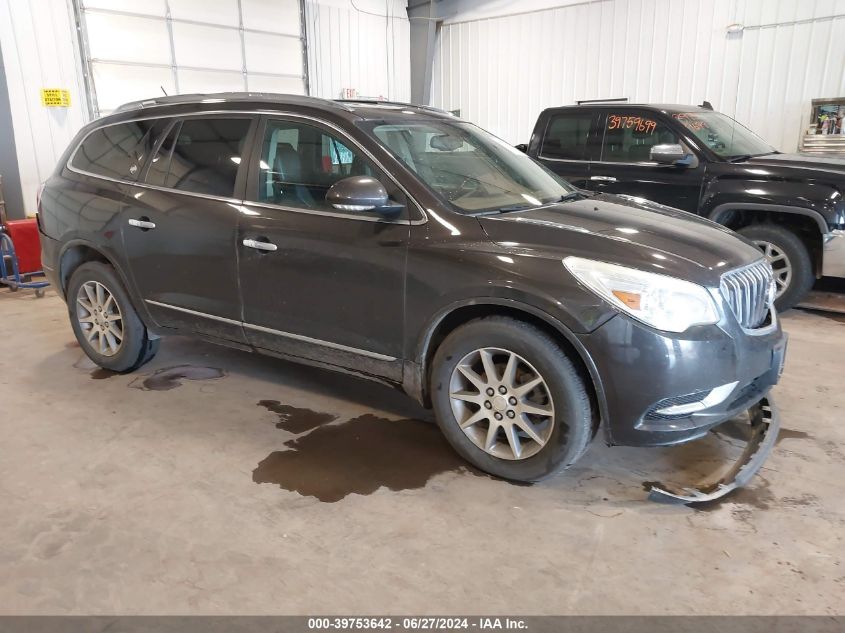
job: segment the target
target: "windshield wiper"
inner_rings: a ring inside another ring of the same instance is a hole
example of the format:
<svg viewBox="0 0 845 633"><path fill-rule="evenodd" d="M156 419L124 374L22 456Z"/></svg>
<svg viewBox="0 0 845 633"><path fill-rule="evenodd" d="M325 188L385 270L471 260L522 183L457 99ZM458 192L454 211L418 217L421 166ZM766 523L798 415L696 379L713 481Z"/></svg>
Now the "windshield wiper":
<svg viewBox="0 0 845 633"><path fill-rule="evenodd" d="M479 212L472 215L478 216L495 215L514 211L525 210L533 207L532 205L521 204L517 205L506 206Z"/></svg>
<svg viewBox="0 0 845 633"><path fill-rule="evenodd" d="M743 162L752 158L755 158L777 154L781 152L774 150L770 152L765 152L757 154L744 154L729 156L727 158L728 161L734 163L739 162Z"/></svg>
<svg viewBox="0 0 845 633"><path fill-rule="evenodd" d="M581 199L587 197L586 195L582 193L577 191L573 191L560 197L556 202L566 202Z"/></svg>

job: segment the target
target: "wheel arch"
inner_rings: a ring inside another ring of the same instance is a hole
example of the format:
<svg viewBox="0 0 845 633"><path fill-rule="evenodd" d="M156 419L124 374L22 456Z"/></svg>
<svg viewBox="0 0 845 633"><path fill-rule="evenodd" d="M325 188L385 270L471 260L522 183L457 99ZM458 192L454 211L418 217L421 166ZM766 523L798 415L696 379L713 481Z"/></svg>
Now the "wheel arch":
<svg viewBox="0 0 845 633"><path fill-rule="evenodd" d="M78 239L70 241L61 247L58 259L58 273L62 294L65 294L69 280L73 273L83 264L90 261L97 261L108 264L114 269L128 290L127 280L113 260L100 249L85 240Z"/></svg>
<svg viewBox="0 0 845 633"><path fill-rule="evenodd" d="M107 264L113 269L123 285L138 315L148 328L153 322L145 308L143 301L139 301L134 294L134 288L124 272L114 259L95 245L83 239L73 239L64 244L60 250L57 260L57 272L61 295L67 300L66 291L71 275L85 262L95 261Z"/></svg>
<svg viewBox="0 0 845 633"><path fill-rule="evenodd" d="M738 231L752 225L769 223L789 227L802 240L809 251L815 275L819 278L822 274L823 258L823 236L830 230L822 214L812 209L785 205L754 203L724 203L713 208L709 214L708 218L733 230Z"/></svg>
<svg viewBox="0 0 845 633"><path fill-rule="evenodd" d="M406 382L406 389L426 407L432 406L428 389L433 358L439 346L451 332L470 321L490 316L506 316L534 325L551 336L565 351L584 380L590 398L593 415L593 431L595 435L602 422L606 420L606 402L600 376L591 356L580 341L568 327L552 316L536 307L513 300L487 297L479 299L472 299L453 304L441 310L431 319L415 349L413 366L414 378Z"/></svg>

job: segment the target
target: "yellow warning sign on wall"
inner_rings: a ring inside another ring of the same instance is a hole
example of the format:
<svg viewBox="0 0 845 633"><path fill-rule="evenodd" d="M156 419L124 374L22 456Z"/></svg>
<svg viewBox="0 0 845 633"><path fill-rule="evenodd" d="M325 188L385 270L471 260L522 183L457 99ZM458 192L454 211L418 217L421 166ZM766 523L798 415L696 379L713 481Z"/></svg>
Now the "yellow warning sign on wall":
<svg viewBox="0 0 845 633"><path fill-rule="evenodd" d="M41 97L42 105L46 107L70 107L70 94L69 90L63 89L41 89Z"/></svg>

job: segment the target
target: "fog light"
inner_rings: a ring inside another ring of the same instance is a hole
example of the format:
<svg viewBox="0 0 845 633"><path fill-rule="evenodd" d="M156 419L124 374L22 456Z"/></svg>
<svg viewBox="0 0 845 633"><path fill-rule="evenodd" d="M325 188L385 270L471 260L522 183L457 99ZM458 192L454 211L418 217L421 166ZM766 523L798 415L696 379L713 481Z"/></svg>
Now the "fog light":
<svg viewBox="0 0 845 633"><path fill-rule="evenodd" d="M655 413L661 416L676 416L687 415L710 408L724 402L733 391L738 383L737 381L714 388L701 399L696 401L673 405L656 410Z"/></svg>

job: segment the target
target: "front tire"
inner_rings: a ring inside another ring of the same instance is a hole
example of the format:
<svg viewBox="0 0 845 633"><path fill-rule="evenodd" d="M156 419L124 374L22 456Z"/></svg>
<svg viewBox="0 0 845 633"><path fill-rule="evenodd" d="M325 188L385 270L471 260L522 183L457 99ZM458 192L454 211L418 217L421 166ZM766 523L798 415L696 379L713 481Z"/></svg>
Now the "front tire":
<svg viewBox="0 0 845 633"><path fill-rule="evenodd" d="M439 347L434 357L430 384L433 404L439 426L454 449L471 464L495 476L517 481L534 482L551 476L571 466L583 455L593 435L591 403L584 382L572 362L554 339L533 325L506 317L489 317L469 322L450 333Z"/></svg>
<svg viewBox="0 0 845 633"><path fill-rule="evenodd" d="M743 228L737 231L760 249L773 268L777 285L775 307L780 312L788 310L800 302L811 288L815 279L811 256L806 246L799 236L787 228L773 224L758 224Z"/></svg>
<svg viewBox="0 0 845 633"><path fill-rule="evenodd" d="M75 270L69 281L67 291L67 301L72 328L81 347L88 357L98 366L117 372L129 372L150 360L158 350L159 339L151 339L146 327L136 312L122 283L112 267L100 262L86 262Z"/></svg>

